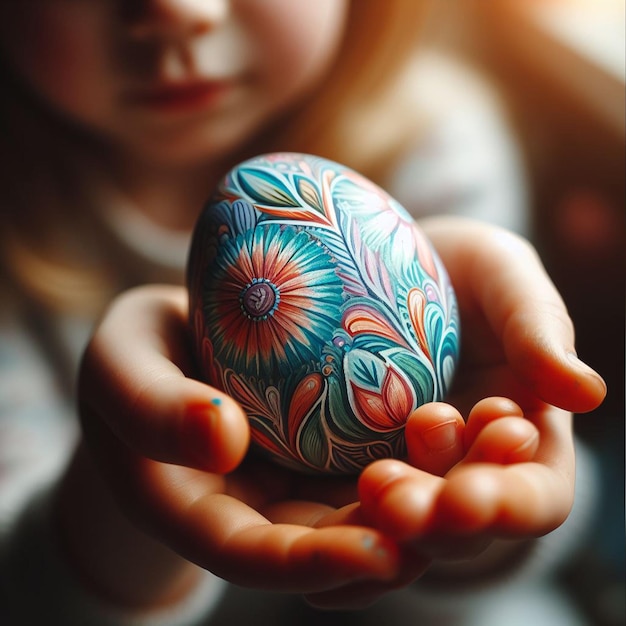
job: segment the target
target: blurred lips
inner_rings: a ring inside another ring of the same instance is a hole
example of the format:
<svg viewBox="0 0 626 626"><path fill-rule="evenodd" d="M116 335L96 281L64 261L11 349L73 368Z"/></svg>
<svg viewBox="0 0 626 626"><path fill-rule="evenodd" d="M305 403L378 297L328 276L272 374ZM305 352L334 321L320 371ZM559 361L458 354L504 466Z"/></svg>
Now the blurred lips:
<svg viewBox="0 0 626 626"><path fill-rule="evenodd" d="M127 92L127 101L134 105L160 112L191 112L209 107L215 104L231 90L232 82L225 79L219 80L199 81L161 85L154 87L135 89Z"/></svg>

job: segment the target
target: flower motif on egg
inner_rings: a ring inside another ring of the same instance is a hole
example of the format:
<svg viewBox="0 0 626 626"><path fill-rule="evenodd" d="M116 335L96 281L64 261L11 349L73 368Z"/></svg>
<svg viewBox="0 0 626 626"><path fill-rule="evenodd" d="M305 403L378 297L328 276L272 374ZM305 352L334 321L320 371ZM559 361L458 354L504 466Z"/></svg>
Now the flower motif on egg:
<svg viewBox="0 0 626 626"><path fill-rule="evenodd" d="M318 356L325 336L332 332L339 320L339 313L342 302L341 282L335 271L329 253L319 242L304 231L271 223L257 225L253 228L226 241L215 258L213 271L206 277L205 292L216 295L207 299L205 307L206 323L212 330L215 357L247 375L256 376L269 371L279 371L287 374L295 367Z"/></svg>
<svg viewBox="0 0 626 626"><path fill-rule="evenodd" d="M434 250L406 211L383 190L350 169L316 156L277 153L248 160L228 172L197 223L189 259L188 280L191 319L198 360L204 379L237 399L249 417L254 445L275 460L293 469L331 473L355 473L376 458L405 456L403 430L408 415L421 404L445 398L458 361L459 333L457 303L446 273Z"/></svg>

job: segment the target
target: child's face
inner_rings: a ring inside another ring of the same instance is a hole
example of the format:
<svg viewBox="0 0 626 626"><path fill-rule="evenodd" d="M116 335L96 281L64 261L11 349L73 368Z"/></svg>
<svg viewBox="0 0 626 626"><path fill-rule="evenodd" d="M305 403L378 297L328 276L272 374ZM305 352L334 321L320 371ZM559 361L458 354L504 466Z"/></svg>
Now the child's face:
<svg viewBox="0 0 626 626"><path fill-rule="evenodd" d="M36 93L64 115L135 155L180 163L218 156L242 143L262 125L311 89L333 61L343 31L348 0L16 0L0 4L0 46L12 65Z"/></svg>

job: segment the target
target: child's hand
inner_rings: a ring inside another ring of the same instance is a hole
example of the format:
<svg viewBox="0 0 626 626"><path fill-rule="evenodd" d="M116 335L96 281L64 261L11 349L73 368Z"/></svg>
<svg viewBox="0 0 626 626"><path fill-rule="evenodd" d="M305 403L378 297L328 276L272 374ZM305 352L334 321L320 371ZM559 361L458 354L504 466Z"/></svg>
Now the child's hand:
<svg viewBox="0 0 626 626"><path fill-rule="evenodd" d="M600 376L576 358L573 326L564 304L531 245L510 232L478 222L454 218L437 218L421 224L437 249L449 273L457 295L461 318L462 350L460 367L455 384L455 396L449 400L465 414L481 398L497 395L513 398L525 411L545 409L547 404L578 413L595 409L602 401L607 390Z"/></svg>
<svg viewBox="0 0 626 626"><path fill-rule="evenodd" d="M132 290L115 301L97 330L82 362L79 392L81 415L87 443L122 509L135 524L189 560L236 584L279 591L305 593L314 599L320 593L319 605L352 605L417 576L426 568L426 558L398 550L397 544L377 530L363 525L352 507L334 508L356 499L356 480L311 480L264 462L243 461L250 435L246 418L233 399L187 376L192 369L188 360L187 305L183 288L151 287ZM367 594L354 591L354 583L366 581Z"/></svg>
<svg viewBox="0 0 626 626"><path fill-rule="evenodd" d="M574 454L569 415L565 411L523 413L520 407L507 398L492 397L482 400L473 407L466 422L450 404L438 403L422 406L409 418L406 431L410 463L382 459L365 469L360 480L359 489L365 519L399 541L410 541L420 545L426 554L435 558L460 558L472 553L476 546L486 547L490 541L498 537L521 538L536 537L556 528L566 517L571 507L574 489Z"/></svg>
<svg viewBox="0 0 626 626"><path fill-rule="evenodd" d="M458 295L462 325L462 359L450 404L428 404L417 410L406 425L409 463L382 459L366 468L359 482L363 517L399 542L407 542L432 557L461 557L489 544L494 538L528 538L545 534L560 525L570 512L574 491L574 452L570 411L585 412L599 405L606 391L602 378L575 358L573 328L566 309L531 247L514 236L494 228L454 219L435 219L425 228L447 267ZM467 425L452 404L468 417Z"/></svg>

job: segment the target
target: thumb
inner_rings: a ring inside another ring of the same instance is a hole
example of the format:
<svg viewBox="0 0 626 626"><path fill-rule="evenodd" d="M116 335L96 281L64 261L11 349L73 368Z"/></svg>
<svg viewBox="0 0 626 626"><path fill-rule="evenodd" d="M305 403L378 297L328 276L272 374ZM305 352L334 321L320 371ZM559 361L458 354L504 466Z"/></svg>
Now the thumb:
<svg viewBox="0 0 626 626"><path fill-rule="evenodd" d="M595 408L603 401L607 386L597 373L576 357L574 328L564 303L546 271L534 247L525 239L501 228L470 220L437 218L427 222L427 231L447 266L454 283L460 303L472 310L480 311L505 354L507 361L519 380L526 385L543 401L568 411L585 412Z"/></svg>
<svg viewBox="0 0 626 626"><path fill-rule="evenodd" d="M216 389L186 376L179 365L183 360L181 346L187 346L185 301L177 288L152 287L132 290L114 301L95 333L84 355L79 378L79 406L83 422L92 419L102 420L119 440L136 453L155 460L221 473L229 472L240 463L247 450L249 442L249 426L243 410L233 399Z"/></svg>

